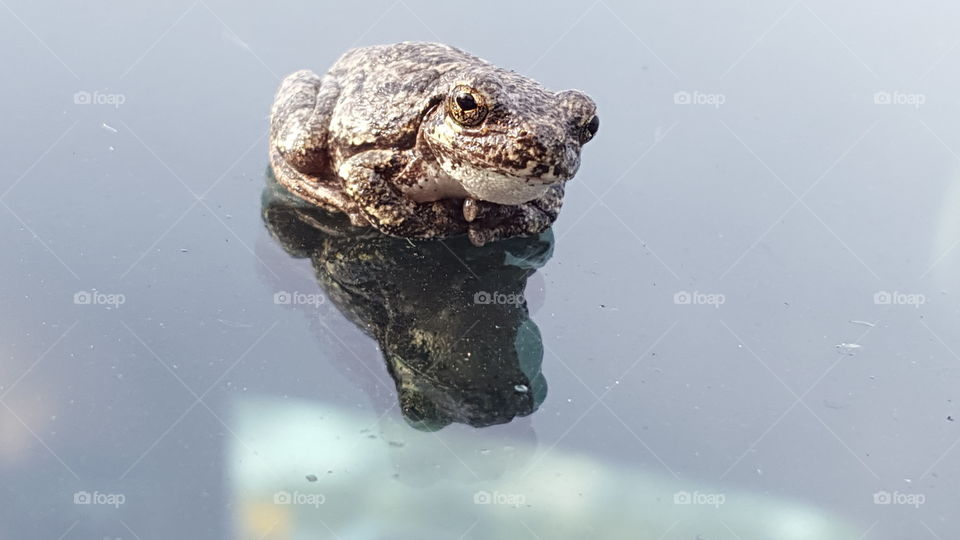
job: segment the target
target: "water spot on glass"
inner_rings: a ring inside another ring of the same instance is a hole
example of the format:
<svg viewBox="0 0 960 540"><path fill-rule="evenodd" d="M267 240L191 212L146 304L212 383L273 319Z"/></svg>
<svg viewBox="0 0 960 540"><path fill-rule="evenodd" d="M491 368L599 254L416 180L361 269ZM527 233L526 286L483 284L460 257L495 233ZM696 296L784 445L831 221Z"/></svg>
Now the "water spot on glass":
<svg viewBox="0 0 960 540"><path fill-rule="evenodd" d="M861 345L854 343L848 343L844 342L835 346L837 351L842 354L853 356L861 347Z"/></svg>

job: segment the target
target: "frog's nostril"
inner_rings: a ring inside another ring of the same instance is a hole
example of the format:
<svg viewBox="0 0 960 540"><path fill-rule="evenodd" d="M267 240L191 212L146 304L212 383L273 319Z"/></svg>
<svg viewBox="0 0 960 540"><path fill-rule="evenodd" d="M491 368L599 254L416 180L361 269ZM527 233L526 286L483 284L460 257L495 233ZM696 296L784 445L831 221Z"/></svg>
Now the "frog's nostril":
<svg viewBox="0 0 960 540"><path fill-rule="evenodd" d="M534 178L539 178L548 173L550 169L549 165L543 164L542 163L535 166L532 170L530 176Z"/></svg>

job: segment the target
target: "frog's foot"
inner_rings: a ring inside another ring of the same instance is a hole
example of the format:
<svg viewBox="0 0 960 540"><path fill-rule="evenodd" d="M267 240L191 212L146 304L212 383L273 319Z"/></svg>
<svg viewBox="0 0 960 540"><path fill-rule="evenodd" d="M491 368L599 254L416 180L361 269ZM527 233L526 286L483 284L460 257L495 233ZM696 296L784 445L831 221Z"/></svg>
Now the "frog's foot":
<svg viewBox="0 0 960 540"><path fill-rule="evenodd" d="M340 89L331 77L321 77L308 70L301 70L286 77L279 87L271 112L270 144L272 149L276 150L291 167L297 171L309 175L314 175L329 171L329 159L327 149L327 136L330 117Z"/></svg>
<svg viewBox="0 0 960 540"><path fill-rule="evenodd" d="M353 200L358 214L363 216L372 226L389 235L405 237L432 238L448 236L465 232L466 227L462 217L462 206L459 201L450 199L427 202L416 202L405 195L395 184L395 180L401 177L410 160L409 155L387 150L371 150L353 156L340 167L339 175L343 180L346 195Z"/></svg>
<svg viewBox="0 0 960 540"><path fill-rule="evenodd" d="M465 220L469 223L476 221L476 220L484 210L483 202L473 198L468 198L464 200L462 211Z"/></svg>
<svg viewBox="0 0 960 540"><path fill-rule="evenodd" d="M482 246L489 242L502 239L520 236L528 236L537 234L549 228L555 219L530 202L520 205L502 207L509 211L509 215L504 219L498 222L492 223L485 221L472 222L468 231L469 240L476 246Z"/></svg>
<svg viewBox="0 0 960 540"><path fill-rule="evenodd" d="M537 234L549 228L555 220L561 207L564 190L563 184L558 184L549 189L541 198L519 205L501 205L473 199L465 199L462 210L465 220L469 223L468 236L474 245L481 246L492 241L518 236L527 236Z"/></svg>

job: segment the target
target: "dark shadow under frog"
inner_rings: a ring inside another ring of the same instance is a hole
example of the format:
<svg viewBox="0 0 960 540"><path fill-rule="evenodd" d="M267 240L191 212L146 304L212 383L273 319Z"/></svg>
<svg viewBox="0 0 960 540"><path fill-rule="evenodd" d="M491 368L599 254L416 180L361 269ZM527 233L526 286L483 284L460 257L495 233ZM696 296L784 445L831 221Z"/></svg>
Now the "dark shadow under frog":
<svg viewBox="0 0 960 540"><path fill-rule="evenodd" d="M291 256L310 259L318 281L331 302L358 327L378 341L389 372L395 382L402 412L407 421L417 429L433 430L457 422L479 427L504 423L535 411L546 396L547 386L541 371L543 354L542 337L531 319L523 296L527 279L551 257L554 238L549 230L534 237L511 239L476 248L465 236L444 241L392 238L369 228L353 227L345 216L314 207L287 192L268 171L261 213L271 234Z"/></svg>

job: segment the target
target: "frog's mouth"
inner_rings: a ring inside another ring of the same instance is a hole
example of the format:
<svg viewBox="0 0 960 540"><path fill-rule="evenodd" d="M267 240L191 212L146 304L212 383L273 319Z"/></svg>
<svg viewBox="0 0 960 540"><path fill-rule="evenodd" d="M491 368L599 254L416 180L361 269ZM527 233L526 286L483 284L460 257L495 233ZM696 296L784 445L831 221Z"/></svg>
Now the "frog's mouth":
<svg viewBox="0 0 960 540"><path fill-rule="evenodd" d="M458 181L470 196L482 200L499 204L510 205L522 204L538 198L542 197L549 187L564 180L559 178L528 177L480 167L465 163L459 163L455 168L449 167L444 163L445 172Z"/></svg>

